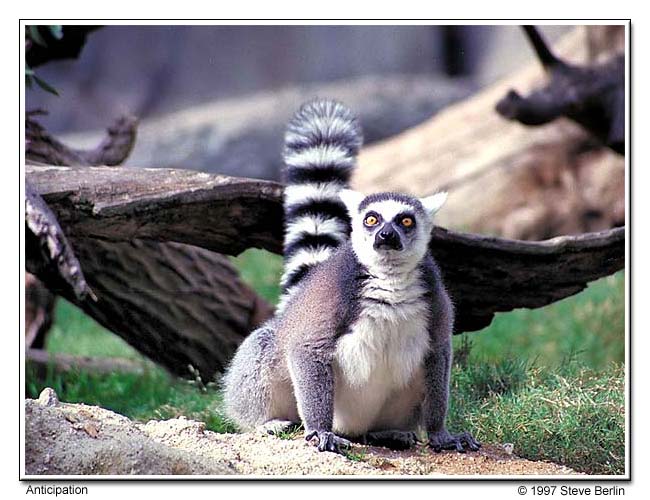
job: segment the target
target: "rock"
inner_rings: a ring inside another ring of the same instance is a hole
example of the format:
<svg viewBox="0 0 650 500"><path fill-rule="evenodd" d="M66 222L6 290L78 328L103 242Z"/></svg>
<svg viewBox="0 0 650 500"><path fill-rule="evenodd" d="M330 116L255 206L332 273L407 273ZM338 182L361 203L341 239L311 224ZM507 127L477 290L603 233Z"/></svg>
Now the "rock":
<svg viewBox="0 0 650 500"><path fill-rule="evenodd" d="M236 473L235 469L226 463L203 456L184 452L153 440L133 422L127 418L107 410L91 406L61 403L54 405L41 403L46 393L49 402L56 398L56 394L50 389L46 389L38 400L26 400L25 448L26 452L25 472L31 475L49 474L84 475L120 474L165 475L170 474L181 475L198 474L223 475Z"/></svg>
<svg viewBox="0 0 650 500"><path fill-rule="evenodd" d="M37 401L39 405L46 406L55 406L59 404L58 396L55 391L51 388L47 387L41 392Z"/></svg>
<svg viewBox="0 0 650 500"><path fill-rule="evenodd" d="M31 476L64 474L69 475L128 475L229 475L233 474L283 476L382 475L419 475L436 476L456 474L470 475L474 474L495 475L518 474L571 475L577 472L557 464L530 461L509 454L502 445L484 445L480 452L461 454L451 452L433 453L422 447L402 452L391 451L384 448L354 445L348 456L319 452L304 441L301 432L286 440L263 433L218 434L205 429L205 424L182 417L163 421L135 422L114 412L94 406L63 403L44 405L40 399L26 401L25 426L26 473ZM49 388L43 400L52 401L57 395Z"/></svg>

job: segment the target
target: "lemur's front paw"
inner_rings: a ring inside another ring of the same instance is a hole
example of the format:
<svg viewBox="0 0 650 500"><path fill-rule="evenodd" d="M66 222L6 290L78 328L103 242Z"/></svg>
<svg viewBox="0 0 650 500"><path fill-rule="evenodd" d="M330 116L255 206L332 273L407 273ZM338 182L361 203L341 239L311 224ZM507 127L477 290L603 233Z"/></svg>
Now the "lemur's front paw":
<svg viewBox="0 0 650 500"><path fill-rule="evenodd" d="M307 431L305 435L305 440L316 447L320 451L328 451L336 453L343 454L343 449L347 449L351 448L351 442L338 436L332 432L328 431L320 431L314 430L312 431Z"/></svg>
<svg viewBox="0 0 650 500"><path fill-rule="evenodd" d="M439 452L443 450L455 450L461 453L468 451L466 450L477 451L481 445L469 432L463 432L454 436L446 430L428 433L428 444L434 451Z"/></svg>

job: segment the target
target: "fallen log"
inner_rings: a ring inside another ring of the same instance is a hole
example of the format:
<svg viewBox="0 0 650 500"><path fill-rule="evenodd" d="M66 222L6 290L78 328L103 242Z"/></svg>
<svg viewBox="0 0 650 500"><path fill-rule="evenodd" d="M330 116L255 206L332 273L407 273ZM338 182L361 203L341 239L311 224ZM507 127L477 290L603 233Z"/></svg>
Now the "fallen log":
<svg viewBox="0 0 650 500"><path fill-rule="evenodd" d="M194 246L148 240L104 241L80 234L75 238L67 238L55 215L28 182L26 229L26 269L37 274L50 290L72 301L107 328L120 336L141 352L177 375L194 378L199 376L208 381L227 364L228 357L248 333L272 314L272 308L240 279L235 268L225 256ZM126 158L135 140L135 119L122 119L110 128L98 147L87 150L73 150L53 138L32 119L28 116L27 157L31 163L51 159L59 165L102 162L118 164ZM29 326L25 345L43 346L55 298L51 293L47 295L48 301L41 303L35 300L44 293L26 295L29 305L26 311ZM78 168L93 176L93 167L83 166ZM84 294L91 294L94 300L84 300ZM74 191L82 185L73 185L69 188ZM116 173L122 169L108 168Z"/></svg>
<svg viewBox="0 0 650 500"><path fill-rule="evenodd" d="M282 185L272 182L212 175L184 170L87 168L57 168L28 166L27 176L55 212L62 226L73 241L79 238L116 242L143 239L189 243L226 254L235 255L252 246L280 253L282 244ZM430 247L438 261L457 309L456 333L476 330L487 326L495 313L522 307L540 307L578 292L590 281L622 269L625 264L625 228L618 228L598 233L561 237L541 242L517 241L435 228ZM91 307L90 301L83 301L82 308L96 317L102 301ZM226 359L231 351L222 353Z"/></svg>
<svg viewBox="0 0 650 500"><path fill-rule="evenodd" d="M532 54L528 65L470 97L446 108L427 121L400 134L362 149L352 185L362 192L398 191L424 196L439 190L449 190L449 198L438 220L445 227L504 236L509 238L539 240L559 235L598 231L625 224L625 160L601 144L579 125L565 118L533 128L503 118L494 110L497 103L513 88L527 94L545 82L544 70ZM621 44L598 43L600 34L611 40L625 31L623 26L590 26L578 28L560 41L554 49L559 56L573 64L584 63L603 55L612 56L621 51ZM523 34L521 40L522 50L530 50Z"/></svg>

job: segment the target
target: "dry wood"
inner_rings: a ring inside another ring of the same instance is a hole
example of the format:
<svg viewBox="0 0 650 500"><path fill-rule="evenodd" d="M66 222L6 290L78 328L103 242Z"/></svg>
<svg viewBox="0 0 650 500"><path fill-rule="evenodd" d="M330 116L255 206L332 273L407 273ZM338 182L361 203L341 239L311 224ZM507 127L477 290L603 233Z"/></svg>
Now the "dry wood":
<svg viewBox="0 0 650 500"><path fill-rule="evenodd" d="M98 322L125 340L136 349L174 374L185 377L195 377L198 373L205 382L213 380L215 374L223 370L238 345L257 325L272 314L272 308L240 280L236 269L224 256L208 250L187 245L138 239L123 242L81 237L71 237L80 260L99 301L73 301Z"/></svg>
<svg viewBox="0 0 650 500"><path fill-rule="evenodd" d="M47 289L43 283L30 273L26 273L25 286L25 344L26 348L42 348L44 345L45 337L52 324L54 316L55 295Z"/></svg>
<svg viewBox="0 0 650 500"><path fill-rule="evenodd" d="M54 288L70 291L73 296L82 300L89 294L93 295L87 284L78 260L55 216L41 197L34 189L29 182L26 182L26 246L29 250L26 256L26 265L28 269Z"/></svg>
<svg viewBox="0 0 650 500"><path fill-rule="evenodd" d="M104 167L86 168L28 167L28 177L56 213L67 233L73 238L92 237L96 240L121 241L143 238L165 241L189 242L224 253L236 255L244 248L256 246L278 253L282 251L282 186L273 182L215 176L203 173L162 169L140 170L118 170ZM457 332L476 330L488 325L494 313L521 307L540 307L582 290L588 282L623 268L625 262L624 227L599 233L562 237L542 242L525 242L450 231L439 228L433 232L431 249L441 266L447 284L457 308Z"/></svg>
<svg viewBox="0 0 650 500"><path fill-rule="evenodd" d="M57 218L28 182L28 207L37 207L27 213L26 263L28 268L45 281L50 290L73 301L92 317L146 355L177 375L194 377L198 375L207 381L223 369L230 355L245 336L272 313L272 308L238 277L236 270L226 257L201 248L168 242L163 238L158 242L127 238L120 241L104 241L92 238L93 232L85 233L83 229L68 240L60 228ZM128 154L135 138L135 120L127 119L118 120L98 147L88 151L72 150L52 137L32 120L28 119L28 159L35 162L50 158L59 163L99 162L120 163ZM42 304L32 301L29 308L34 312L28 340L35 338L41 345L49 324L45 319L50 317ZM82 270L87 274L91 287L97 288L97 301L83 300L87 287ZM93 167L79 167L88 177L99 176L93 182L101 181L102 177ZM67 188L72 193L84 187L74 181ZM135 178L136 169L123 171L123 178ZM81 206L71 206L67 212L75 214ZM123 170L102 167L116 174ZM182 218L177 221L178 227L184 227ZM36 299L34 294L26 296L27 300ZM124 220L116 222L127 228Z"/></svg>
<svg viewBox="0 0 650 500"><path fill-rule="evenodd" d="M625 223L624 160L608 149L600 146L578 125L564 118L543 126L532 128L505 120L495 112L495 105L512 88L527 94L546 80L538 60L532 60L529 65L468 99L447 108L428 121L392 138L362 150L353 185L365 193L392 190L424 195L440 190L450 190L449 200L437 219L442 226L525 239L543 239L557 235L597 231ZM569 62L587 61L587 46L584 29L576 29L559 44L555 51ZM522 34L522 50L530 50Z"/></svg>

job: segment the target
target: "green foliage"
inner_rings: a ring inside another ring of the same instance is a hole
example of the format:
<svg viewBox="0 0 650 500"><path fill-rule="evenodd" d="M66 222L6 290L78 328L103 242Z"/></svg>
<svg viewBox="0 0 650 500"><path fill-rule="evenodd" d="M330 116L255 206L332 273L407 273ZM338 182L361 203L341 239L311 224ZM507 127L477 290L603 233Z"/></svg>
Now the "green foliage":
<svg viewBox="0 0 650 500"><path fill-rule="evenodd" d="M625 359L625 327L624 322L625 300L625 276L623 271L590 284L585 291L546 307L532 310L524 309L497 315L490 326L479 332L467 333L456 337L453 342L457 348L467 337L472 341L473 351L489 361L496 361L508 357L533 359L538 366L559 367L569 359L575 359L578 363L596 370L604 369L612 363L623 363Z"/></svg>
<svg viewBox="0 0 650 500"><path fill-rule="evenodd" d="M249 249L236 257L232 258L233 263L239 270L242 280L251 286L264 298L274 305L277 304L281 289L279 284L282 271L283 262L282 257L261 249Z"/></svg>
<svg viewBox="0 0 650 500"><path fill-rule="evenodd" d="M621 365L613 365L600 374L581 367L566 369L567 374L553 373L529 368L522 384L520 366L507 364L498 368L502 379L509 380L509 390L484 396L474 390L483 382L481 378L475 380L461 368L456 367L452 376L452 399L448 423L451 430L471 430L478 440L490 443L513 443L515 455L535 460L548 460L560 463L589 474L625 474L625 417L624 370ZM518 384L520 389L512 390Z"/></svg>
<svg viewBox="0 0 650 500"><path fill-rule="evenodd" d="M44 380L39 379L28 365L26 373L27 383L27 397L36 398L45 387L52 387L62 401L100 406L140 421L175 418L182 416L206 423L207 429L217 432L235 432L235 428L218 412L221 405L221 395L214 384L204 385L175 378L158 368L145 367L143 374L125 373L97 374L80 371L58 373L50 368Z"/></svg>
<svg viewBox="0 0 650 500"><path fill-rule="evenodd" d="M367 460L366 451L362 449L352 449L347 451L343 450L344 456L350 460L356 462L364 462Z"/></svg>
<svg viewBox="0 0 650 500"><path fill-rule="evenodd" d="M26 39L44 48L48 48L48 44L42 34L42 30L46 30L51 36L57 40L63 39L63 27L59 25L41 26L31 25L26 27ZM35 71L26 64L25 67L25 80L26 88L32 89L34 82L42 89L55 95L60 96L57 90L43 79L36 75Z"/></svg>
<svg viewBox="0 0 650 500"><path fill-rule="evenodd" d="M624 392L624 276L622 272L592 284L584 292L542 309L517 311L500 315L485 331L456 336L451 403L448 424L451 431L470 430L479 440L489 443L513 443L515 454L534 460L552 460L591 474L622 474L624 470L625 443ZM35 398L45 386L53 387L63 401L97 404L138 420L171 418L183 415L206 423L207 428L219 432L234 432L236 428L219 413L221 398L215 384L178 380L149 362L119 338L105 330L67 302L60 300L57 305L55 324L48 338L48 351L81 355L125 357L143 362L145 369L143 375L121 374L100 375L85 373L49 374L42 382L27 370L27 394ZM277 303L282 262L280 257L258 250L249 250L233 260L245 280L269 301ZM363 455L353 451L350 460L364 460ZM291 439L296 436L288 432L283 438Z"/></svg>
<svg viewBox="0 0 650 500"><path fill-rule="evenodd" d="M295 439L301 435L304 430L303 426L301 424L297 425L294 425L275 434L279 438L285 440L291 440Z"/></svg>
<svg viewBox="0 0 650 500"><path fill-rule="evenodd" d="M455 348L449 427L453 430L471 430L479 440L491 443L514 443L515 454L535 460L551 460L590 474L623 474L625 465L624 370L625 338L624 318L625 304L625 274L621 272L591 284L586 291L541 309L516 311L498 315L490 326L480 332L464 334L453 339Z"/></svg>

